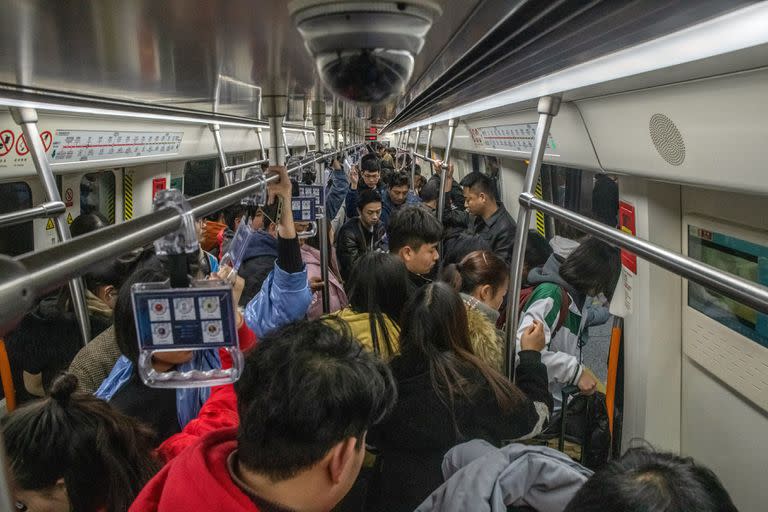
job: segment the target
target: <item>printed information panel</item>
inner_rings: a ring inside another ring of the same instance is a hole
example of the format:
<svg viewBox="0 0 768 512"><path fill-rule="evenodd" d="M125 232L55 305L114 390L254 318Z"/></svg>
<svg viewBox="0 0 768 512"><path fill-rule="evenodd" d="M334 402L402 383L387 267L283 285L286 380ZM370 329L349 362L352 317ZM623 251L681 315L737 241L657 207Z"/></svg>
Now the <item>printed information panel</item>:
<svg viewBox="0 0 768 512"><path fill-rule="evenodd" d="M58 130L56 130L52 146L52 151L49 158L52 163L79 162L93 160L105 160L178 153L184 132L145 132L123 131Z"/></svg>
<svg viewBox="0 0 768 512"><path fill-rule="evenodd" d="M231 289L227 287L205 287L197 288L145 290L133 289L133 302L140 348L144 350L166 350L212 348L230 346L237 346L237 335L234 318L234 308Z"/></svg>
<svg viewBox="0 0 768 512"><path fill-rule="evenodd" d="M473 143L476 147L485 147L493 149L526 152L531 152L533 148L536 129L536 123L519 124L473 128L469 129ZM555 141L550 132L547 143L547 150L556 150L556 145Z"/></svg>

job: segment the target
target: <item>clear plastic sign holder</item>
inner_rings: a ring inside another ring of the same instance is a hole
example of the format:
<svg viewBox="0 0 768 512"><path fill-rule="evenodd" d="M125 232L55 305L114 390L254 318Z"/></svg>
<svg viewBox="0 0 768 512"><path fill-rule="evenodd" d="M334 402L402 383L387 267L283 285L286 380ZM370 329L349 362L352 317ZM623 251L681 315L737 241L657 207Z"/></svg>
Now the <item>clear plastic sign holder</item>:
<svg viewBox="0 0 768 512"><path fill-rule="evenodd" d="M138 370L143 382L149 387L170 388L205 387L232 383L238 380L243 370L244 358L239 348L235 318L235 306L230 285L218 280L195 281L190 288L169 288L166 283L139 283L132 286L132 297L139 347ZM157 352L212 350L224 349L232 357L232 368L220 369L158 372L152 366L152 356Z"/></svg>
<svg viewBox="0 0 768 512"><path fill-rule="evenodd" d="M313 196L295 196L291 198L291 208L294 222L309 222L309 229L296 234L300 238L311 238L317 235L318 231L317 220L322 216L318 211L318 204L317 199Z"/></svg>
<svg viewBox="0 0 768 512"><path fill-rule="evenodd" d="M230 266L234 273L238 271L241 265L245 251L249 244L251 239L255 236L255 231L250 225L244 217L240 222L237 230L227 251L222 258L220 262L222 266Z"/></svg>

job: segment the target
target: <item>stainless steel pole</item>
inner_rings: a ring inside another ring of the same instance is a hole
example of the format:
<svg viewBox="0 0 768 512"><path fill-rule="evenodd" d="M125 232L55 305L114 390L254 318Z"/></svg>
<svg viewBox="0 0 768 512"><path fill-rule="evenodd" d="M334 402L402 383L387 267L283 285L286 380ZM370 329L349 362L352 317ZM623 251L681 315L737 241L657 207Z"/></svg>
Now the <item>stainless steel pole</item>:
<svg viewBox="0 0 768 512"><path fill-rule="evenodd" d="M410 140L411 130L409 129L406 133L403 148L404 151L407 151L408 146L410 142ZM406 154L407 153L403 152L402 157L402 165L398 165L398 170L402 170L405 166L406 160Z"/></svg>
<svg viewBox="0 0 768 512"><path fill-rule="evenodd" d="M417 153L418 151L419 141L421 133L421 127L417 127L415 133L415 139L413 149L413 153Z"/></svg>
<svg viewBox="0 0 768 512"><path fill-rule="evenodd" d="M10 112L14 120L21 128L47 201L52 202L62 202L51 167L47 159L38 128L38 118L36 110L28 108L11 108ZM69 288L75 313L78 323L83 345L87 344L91 339L91 326L86 301L85 287L81 278L75 277L69 281ZM64 242L72 238L63 212L53 217L59 241Z"/></svg>
<svg viewBox="0 0 768 512"><path fill-rule="evenodd" d="M225 185L230 185L233 181L232 175L227 170L227 162L225 153L223 147L220 131L220 125L216 124L211 124L209 127L213 135L215 144L217 149L221 172L224 177Z"/></svg>
<svg viewBox="0 0 768 512"><path fill-rule="evenodd" d="M254 130L256 130L257 139L259 146L259 148L261 155L260 154L262 160L268 159L267 155L267 151L266 151L264 146L262 132L262 127L258 127Z"/></svg>
<svg viewBox="0 0 768 512"><path fill-rule="evenodd" d="M286 157L290 157L291 155L289 147L287 140L287 137L285 128L284 127L281 129L282 135L282 139L285 153Z"/></svg>
<svg viewBox="0 0 768 512"><path fill-rule="evenodd" d="M519 322L519 296L522 283L522 273L527 236L531 217L531 212L530 208L523 206L519 209L515 242L513 250L507 301L507 321L505 334L506 344L505 370L508 378L514 379L514 372L516 353L516 335ZM538 103L539 118L535 136L534 144L523 188L523 193L532 193L538 178L548 139L552 118L558 114L561 101L560 97L548 96L540 99Z"/></svg>
<svg viewBox="0 0 768 512"><path fill-rule="evenodd" d="M429 158L431 158L432 141L433 129L433 124L429 124L427 130L427 138L426 142L425 155Z"/></svg>
<svg viewBox="0 0 768 512"><path fill-rule="evenodd" d="M270 133L269 162L271 166L284 165L286 161L287 153L285 150L286 145L284 139L281 144L280 138L283 133L283 122L287 112L288 98L286 92L286 88L282 80L276 76L272 76L270 82L270 89L264 92L263 97L263 102L264 114L268 119Z"/></svg>
<svg viewBox="0 0 768 512"><path fill-rule="evenodd" d="M445 188L447 171L456 128L458 121L457 119L450 119L448 125L448 137L446 145L443 163L444 164L440 174L440 190L438 198L438 206L437 217L441 224L443 220L443 214L445 206L445 194L444 190Z"/></svg>
<svg viewBox="0 0 768 512"><path fill-rule="evenodd" d="M39 206L16 212L0 215L0 228L15 225L26 222L35 218L48 217L52 217L60 214L65 213L65 204L61 202L44 202Z"/></svg>
<svg viewBox="0 0 768 512"><path fill-rule="evenodd" d="M323 283L321 294L323 313L326 314L330 313L329 265L330 254L329 253L328 224L329 220L326 215L326 205L322 204L322 216L319 220L318 224L320 248L321 279ZM313 120L317 137L322 137L324 132L323 128L326 120L325 111L325 102L323 96L322 86L318 85L316 89L316 98L313 108ZM320 160L317 164L316 183L322 185L324 191L326 190L325 165L324 161Z"/></svg>

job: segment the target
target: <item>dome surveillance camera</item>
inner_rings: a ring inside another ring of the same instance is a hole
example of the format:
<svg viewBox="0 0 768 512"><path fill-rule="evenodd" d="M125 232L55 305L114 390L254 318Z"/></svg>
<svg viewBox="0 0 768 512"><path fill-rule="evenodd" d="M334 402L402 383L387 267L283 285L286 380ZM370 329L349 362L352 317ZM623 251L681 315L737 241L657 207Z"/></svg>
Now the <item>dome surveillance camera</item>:
<svg viewBox="0 0 768 512"><path fill-rule="evenodd" d="M321 79L333 93L353 101L367 103L380 103L402 93L413 72L414 58L422 49L425 37L431 26L433 19L442 13L440 6L431 0L388 1L326 0L294 0L288 7L294 22L316 64Z"/></svg>

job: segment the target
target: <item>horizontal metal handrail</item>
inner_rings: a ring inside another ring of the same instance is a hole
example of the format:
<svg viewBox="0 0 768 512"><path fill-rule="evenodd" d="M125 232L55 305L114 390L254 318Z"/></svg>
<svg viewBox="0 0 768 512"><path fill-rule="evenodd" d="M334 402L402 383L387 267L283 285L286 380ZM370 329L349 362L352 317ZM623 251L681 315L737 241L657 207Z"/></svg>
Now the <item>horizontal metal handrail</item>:
<svg viewBox="0 0 768 512"><path fill-rule="evenodd" d="M66 207L63 202L55 201L50 202L45 202L35 207L5 214L0 215L0 228L23 223L36 218L47 217L51 217L65 212Z"/></svg>
<svg viewBox="0 0 768 512"><path fill-rule="evenodd" d="M259 166L264 163L268 163L270 159L260 159L255 161L232 165L227 166L223 171L226 172L230 172L243 169L248 168Z"/></svg>
<svg viewBox="0 0 768 512"><path fill-rule="evenodd" d="M416 153L406 149L402 148L398 148L399 151L401 151L400 155L405 154L411 154L416 157L424 161L430 162L432 164L438 163L438 160L434 159L422 154ZM446 164L441 162L441 168L447 168Z"/></svg>
<svg viewBox="0 0 768 512"><path fill-rule="evenodd" d="M622 231L605 225L579 214L539 199L528 193L522 193L518 200L523 207L536 209L575 226L581 230L611 244L627 250L648 261L698 284L708 287L763 313L768 315L768 288L657 245L646 240L629 235Z"/></svg>
<svg viewBox="0 0 768 512"><path fill-rule="evenodd" d="M0 325L17 316L20 311L9 311L17 297L38 297L54 289L72 277L85 273L92 265L109 258L114 258L146 245L180 227L182 216L174 209L162 209L127 222L107 227L41 251L26 254L13 259L13 268L2 268L4 261L0 257L0 305L4 306L0 313ZM256 191L267 183L276 180L277 175L265 179L251 178L189 199L192 214L197 218L213 213ZM288 173L294 173L309 163L324 159L324 154L311 160L291 167ZM354 149L357 145L347 146L344 150Z"/></svg>

